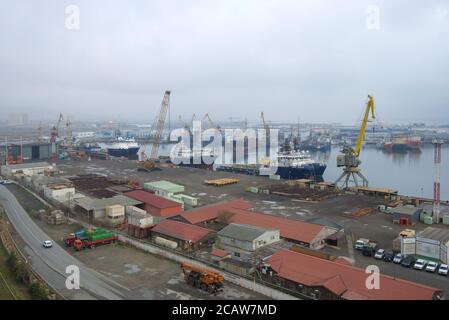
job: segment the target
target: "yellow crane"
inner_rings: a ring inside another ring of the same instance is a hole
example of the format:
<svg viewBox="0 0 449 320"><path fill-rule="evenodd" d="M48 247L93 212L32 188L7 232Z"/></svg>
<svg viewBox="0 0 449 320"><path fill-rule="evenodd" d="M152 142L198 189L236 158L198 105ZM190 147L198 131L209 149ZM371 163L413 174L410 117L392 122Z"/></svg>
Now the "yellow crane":
<svg viewBox="0 0 449 320"><path fill-rule="evenodd" d="M341 149L342 154L337 156L337 167L344 167L343 172L337 180L336 180L335 184L338 188L338 183L344 178L345 178L343 186L348 189L349 185L351 176L355 185L356 186L360 186L358 182L357 177L361 178L363 187L368 187L368 181L363 175L359 166L361 163L359 157L365 137L365 133L367 124L370 120L370 114L372 119L375 119L375 115L374 111L375 107L374 98L368 94L368 101L365 108L365 111L360 128L359 134L354 148L350 146L346 145Z"/></svg>

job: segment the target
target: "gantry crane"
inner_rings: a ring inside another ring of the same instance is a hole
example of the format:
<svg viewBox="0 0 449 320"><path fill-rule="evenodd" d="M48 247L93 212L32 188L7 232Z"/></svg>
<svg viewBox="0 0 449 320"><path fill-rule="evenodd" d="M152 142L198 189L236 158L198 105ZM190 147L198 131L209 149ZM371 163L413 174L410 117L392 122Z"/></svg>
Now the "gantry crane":
<svg viewBox="0 0 449 320"><path fill-rule="evenodd" d="M222 290L224 278L220 273L187 263L182 263L181 268L184 274L186 280L189 285L199 288L210 293L215 294Z"/></svg>
<svg viewBox="0 0 449 320"><path fill-rule="evenodd" d="M336 180L335 184L338 188L338 184L344 177L345 179L343 186L348 189L351 176L356 187L360 186L357 179L357 176L361 178L363 187L368 187L368 181L361 172L359 166L361 162L359 158L365 136L365 133L367 124L370 120L370 113L372 119L375 119L375 115L374 111L375 107L374 98L368 94L368 101L365 108L365 111L360 128L359 134L354 148L350 146L346 145L341 149L342 154L337 156L337 167L344 167L343 172L337 180Z"/></svg>
<svg viewBox="0 0 449 320"><path fill-rule="evenodd" d="M153 142L150 155L148 159L143 151L141 154L141 159L139 162L139 168L150 171L156 168L156 163L158 159L158 153L163 132L165 124L166 117L169 106L169 102L171 91L166 90L162 101L158 117L156 121L156 129L155 133L153 137Z"/></svg>

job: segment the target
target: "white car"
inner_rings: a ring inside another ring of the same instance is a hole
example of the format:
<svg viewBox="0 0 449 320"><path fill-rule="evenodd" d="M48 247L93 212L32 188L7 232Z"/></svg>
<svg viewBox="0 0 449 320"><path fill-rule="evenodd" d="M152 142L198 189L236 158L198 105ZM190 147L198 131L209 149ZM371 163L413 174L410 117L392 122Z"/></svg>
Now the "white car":
<svg viewBox="0 0 449 320"><path fill-rule="evenodd" d="M52 246L52 241L48 240L45 240L43 243L43 247L46 248L51 248Z"/></svg>
<svg viewBox="0 0 449 320"><path fill-rule="evenodd" d="M374 256L375 259L383 259L385 255L385 251L384 249L381 249L377 250L377 251Z"/></svg>
<svg viewBox="0 0 449 320"><path fill-rule="evenodd" d="M426 271L428 272L432 272L432 273L436 271L438 267L438 263L437 263L433 261L429 261L426 267Z"/></svg>
<svg viewBox="0 0 449 320"><path fill-rule="evenodd" d="M449 268L447 264L441 264L438 270L438 274L446 276L448 275Z"/></svg>
<svg viewBox="0 0 449 320"><path fill-rule="evenodd" d="M402 261L406 256L399 253L397 254L396 254L393 260L393 263L400 264Z"/></svg>
<svg viewBox="0 0 449 320"><path fill-rule="evenodd" d="M425 267L427 263L426 261L422 259L418 259L415 263L413 267L418 270L423 270Z"/></svg>

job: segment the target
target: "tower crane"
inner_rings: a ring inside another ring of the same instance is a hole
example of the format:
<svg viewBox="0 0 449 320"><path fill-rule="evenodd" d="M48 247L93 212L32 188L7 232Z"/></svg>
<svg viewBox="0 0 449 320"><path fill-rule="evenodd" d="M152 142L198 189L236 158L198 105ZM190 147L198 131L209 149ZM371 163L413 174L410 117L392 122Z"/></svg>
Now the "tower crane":
<svg viewBox="0 0 449 320"><path fill-rule="evenodd" d="M343 172L335 182L336 187L340 181L345 177L344 187L348 189L351 176L356 187L360 186L357 179L357 175L362 181L362 185L367 188L368 184L368 181L361 172L359 166L361 162L359 158L365 136L367 124L370 120L370 116L371 114L371 119L375 119L375 115L374 111L375 107L374 98L368 94L368 101L365 108L365 112L361 124L357 140L355 146L353 147L346 145L341 149L341 154L337 156L337 167L344 167Z"/></svg>
<svg viewBox="0 0 449 320"><path fill-rule="evenodd" d="M171 91L166 90L162 101L158 117L156 123L156 129L155 133L153 137L153 142L150 155L148 159L144 152L141 153L141 159L139 162L139 168L148 171L154 170L156 167L156 163L158 159L158 153L160 145L161 139L162 134L164 129L166 117L169 106L169 102Z"/></svg>

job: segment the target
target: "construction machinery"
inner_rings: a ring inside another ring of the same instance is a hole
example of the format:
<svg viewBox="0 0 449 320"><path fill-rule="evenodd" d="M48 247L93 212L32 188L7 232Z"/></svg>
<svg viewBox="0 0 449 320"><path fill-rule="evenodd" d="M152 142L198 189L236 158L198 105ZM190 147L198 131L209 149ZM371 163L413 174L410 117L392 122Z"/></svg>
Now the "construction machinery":
<svg viewBox="0 0 449 320"><path fill-rule="evenodd" d="M355 147L352 147L348 145L344 145L341 150L341 154L337 156L337 167L343 167L343 172L336 181L335 184L338 188L338 183L344 178L345 178L343 186L345 188L349 188L350 182L350 178L353 178L352 182L353 182L357 188L359 184L357 177L361 179L363 187L368 187L368 181L361 172L359 156L360 154L365 136L365 133L367 125L370 120L370 114L372 119L375 119L375 115L374 111L375 107L374 98L368 94L368 101L365 108L365 112L361 124L358 136Z"/></svg>
<svg viewBox="0 0 449 320"><path fill-rule="evenodd" d="M182 271L188 284L194 287L199 288L212 294L216 294L221 291L223 287L224 277L220 273L187 263L182 263L181 266Z"/></svg>
<svg viewBox="0 0 449 320"><path fill-rule="evenodd" d="M141 157L138 163L138 169L140 170L151 171L156 169L156 164L158 160L158 153L161 141L161 137L164 129L166 117L169 106L169 102L171 91L166 90L162 101L159 114L155 125L156 129L153 138L153 142L149 159L144 152L141 153Z"/></svg>

